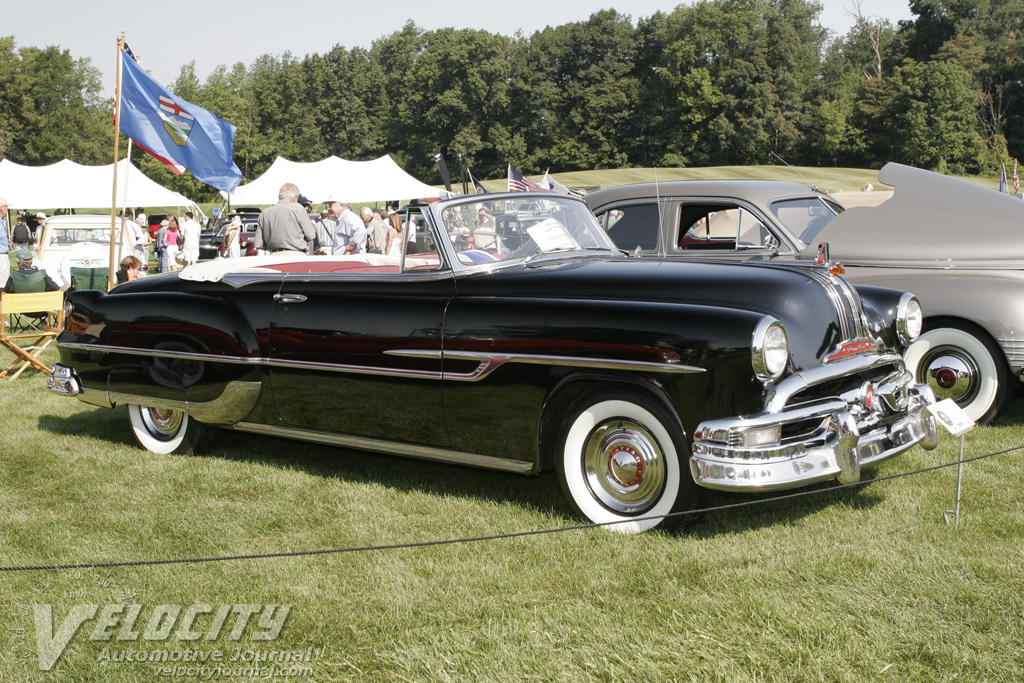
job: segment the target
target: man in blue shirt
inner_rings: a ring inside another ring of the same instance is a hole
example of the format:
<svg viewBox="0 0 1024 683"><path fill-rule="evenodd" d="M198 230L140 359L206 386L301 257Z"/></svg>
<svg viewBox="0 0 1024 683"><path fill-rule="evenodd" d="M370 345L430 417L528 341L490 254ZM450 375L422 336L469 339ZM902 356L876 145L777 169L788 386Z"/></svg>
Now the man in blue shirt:
<svg viewBox="0 0 1024 683"><path fill-rule="evenodd" d="M0 197L0 289L6 286L10 272L10 258L8 254L10 247L10 242L7 223L8 211L7 199Z"/></svg>

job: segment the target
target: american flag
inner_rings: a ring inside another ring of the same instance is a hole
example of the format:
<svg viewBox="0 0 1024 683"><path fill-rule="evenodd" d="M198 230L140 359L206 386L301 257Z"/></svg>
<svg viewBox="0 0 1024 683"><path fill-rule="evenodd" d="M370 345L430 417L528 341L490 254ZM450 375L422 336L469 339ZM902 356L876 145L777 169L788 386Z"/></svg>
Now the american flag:
<svg viewBox="0 0 1024 683"><path fill-rule="evenodd" d="M542 187L533 181L523 175L523 174L509 164L508 169L508 192L536 191L540 191L551 192L546 188Z"/></svg>
<svg viewBox="0 0 1024 683"><path fill-rule="evenodd" d="M135 55L126 42L123 45L124 50L131 59L137 63L139 63L139 58Z"/></svg>
<svg viewBox="0 0 1024 683"><path fill-rule="evenodd" d="M1013 181L1014 195L1017 195L1019 193L1020 183L1018 173L1017 164L1017 160L1015 159L1013 175L1012 179Z"/></svg>

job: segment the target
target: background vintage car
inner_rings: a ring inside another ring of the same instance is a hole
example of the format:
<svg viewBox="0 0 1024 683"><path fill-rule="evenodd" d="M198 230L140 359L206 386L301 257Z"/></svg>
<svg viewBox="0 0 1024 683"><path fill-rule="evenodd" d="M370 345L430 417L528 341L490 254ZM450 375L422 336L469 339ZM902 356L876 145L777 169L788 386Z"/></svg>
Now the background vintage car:
<svg viewBox="0 0 1024 683"><path fill-rule="evenodd" d="M926 317L924 334L907 352L907 360L921 382L927 381L939 398L953 397L976 422L989 422L1005 407L1024 370L1024 242L1020 237L1024 219L1024 202L966 181L897 164L887 164L879 173L880 182L896 187L893 197L874 207L857 207L846 211L836 200L797 183L747 180L683 181L615 187L588 194L586 201L619 247L649 256L754 261L813 261L822 242L829 242L831 258L843 263L848 281L907 290L920 297Z"/></svg>
<svg viewBox="0 0 1024 683"><path fill-rule="evenodd" d="M907 371L899 353L919 332L920 308L913 296L896 290L855 287L818 266L662 262L622 256L581 201L572 197L513 193L454 199L407 210L403 255L304 256L290 252L246 259L219 259L120 286L112 291L70 294L50 389L102 406L126 403L133 432L141 446L161 454L209 448L211 426L533 475L554 468L569 502L586 518L627 531L684 525L703 488L742 491L779 490L828 480L857 481L861 470L919 445L936 447L935 421L925 411L935 397ZM476 240L474 218L483 207L496 216L485 240Z"/></svg>
<svg viewBox="0 0 1024 683"><path fill-rule="evenodd" d="M242 230L240 234L240 256L252 256L256 255L256 249L252 244L252 240L255 234L259 213L248 212L244 213L232 212L219 222L214 232L204 232L200 238L200 245L199 260L207 260L216 258L220 256L227 256L227 250L224 244L224 234L226 227L236 215L240 217L242 224Z"/></svg>
<svg viewBox="0 0 1024 683"><path fill-rule="evenodd" d="M55 216L45 219L39 241L34 248L34 263L38 268L46 270L47 274L60 285L71 285L70 268L107 268L109 264L110 248L111 216L81 214ZM117 217L117 240L115 246L115 267L125 255L135 254L131 237L122 219Z"/></svg>

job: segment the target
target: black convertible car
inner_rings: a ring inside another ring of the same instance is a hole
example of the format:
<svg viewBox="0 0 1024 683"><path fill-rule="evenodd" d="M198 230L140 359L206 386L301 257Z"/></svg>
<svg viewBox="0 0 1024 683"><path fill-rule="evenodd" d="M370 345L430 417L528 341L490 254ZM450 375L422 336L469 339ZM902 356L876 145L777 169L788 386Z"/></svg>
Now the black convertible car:
<svg viewBox="0 0 1024 683"><path fill-rule="evenodd" d="M919 445L930 450L938 443L935 423L924 408L935 400L927 386L917 385L899 355L920 331L922 313L914 296L894 290L851 286L823 265L709 263L631 258L614 246L581 200L548 194L515 193L457 198L409 210L403 234L385 255L313 257L287 252L235 261L222 259L118 286L109 293L86 291L70 294L50 389L99 406L127 405L132 430L141 446L157 453L202 451L218 427L527 474L555 468L568 500L582 516L621 531L679 527L687 516L659 517L695 508L701 488L755 492L784 489L826 480L857 481L862 469Z"/></svg>

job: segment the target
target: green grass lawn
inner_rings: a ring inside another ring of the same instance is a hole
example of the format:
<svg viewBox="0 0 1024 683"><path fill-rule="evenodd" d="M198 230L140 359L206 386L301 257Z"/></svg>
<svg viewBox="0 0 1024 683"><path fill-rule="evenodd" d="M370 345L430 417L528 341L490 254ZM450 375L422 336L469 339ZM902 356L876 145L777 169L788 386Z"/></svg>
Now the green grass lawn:
<svg viewBox="0 0 1024 683"><path fill-rule="evenodd" d="M798 167L792 168L781 165L763 165L759 166L733 166L678 168L636 168L597 170L551 174L554 179L567 187L609 187L626 184L646 182L680 180L727 179L784 180L808 185L813 183L823 192L858 191L866 183L874 184L876 190L892 190L890 186L879 183L877 170L827 167ZM994 189L998 189L998 177L972 176L965 179ZM490 191L506 191L507 179L499 178L481 183ZM543 173L529 176L539 182Z"/></svg>
<svg viewBox="0 0 1024 683"><path fill-rule="evenodd" d="M815 496L710 514L687 536L624 536L597 529L466 544L288 558L100 569L0 572L0 681L141 681L161 678L150 663L113 661L117 652L233 652L311 651L305 681L1018 681L1024 678L1024 553L1020 453L1013 452L966 465L961 526L947 527L941 512L954 504L955 467L844 490L823 486ZM43 375L28 370L16 383L0 382L3 434L0 459L0 566L232 555L408 543L578 525L551 474L532 479L223 431L208 456L154 456L135 447L124 408L100 409L48 393ZM50 672L39 671L33 605L52 605L55 631L75 605L141 604L140 626L161 605L291 604L291 612L276 641L254 641L251 627L235 642L226 627L214 640L92 640L96 621L86 621ZM1024 444L1024 404L1018 396L1004 418L967 436L967 457ZM869 472L888 475L956 460L957 440L944 437L934 452L915 451ZM709 502L719 505L748 499L716 493Z"/></svg>

